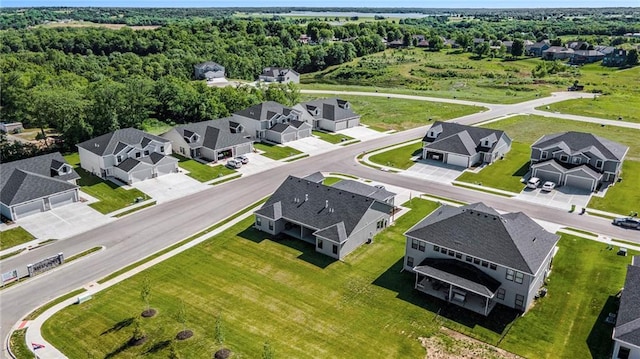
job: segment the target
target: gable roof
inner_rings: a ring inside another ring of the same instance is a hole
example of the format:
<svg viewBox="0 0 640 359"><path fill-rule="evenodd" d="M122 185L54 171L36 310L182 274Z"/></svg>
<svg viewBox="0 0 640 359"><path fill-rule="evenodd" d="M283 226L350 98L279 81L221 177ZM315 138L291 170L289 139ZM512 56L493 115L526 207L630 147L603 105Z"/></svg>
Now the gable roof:
<svg viewBox="0 0 640 359"><path fill-rule="evenodd" d="M315 118L320 118L332 121L341 121L360 116L351 109L349 102L338 98L329 98L327 99L322 99L301 103L302 108ZM317 115L312 112L312 109L317 109Z"/></svg>
<svg viewBox="0 0 640 359"><path fill-rule="evenodd" d="M271 67L265 67L263 70L262 75L265 76L274 77L283 76L290 72L296 75L300 75L297 72L289 68Z"/></svg>
<svg viewBox="0 0 640 359"><path fill-rule="evenodd" d="M194 65L195 68L201 69L205 69L206 68L210 70L208 71L224 71L225 69L223 66L215 62L209 61L208 62L204 62L199 64Z"/></svg>
<svg viewBox="0 0 640 359"><path fill-rule="evenodd" d="M54 153L48 154L11 162L3 163L0 167L0 202L8 206L15 205L51 195L57 193L77 188L78 186L67 181L81 178L72 168L67 174L60 175L55 171L67 163L59 152Z"/></svg>
<svg viewBox="0 0 640 359"><path fill-rule="evenodd" d="M126 128L114 131L78 144L76 146L87 150L97 155L102 156L110 154L115 154L119 152L127 146L134 146L140 144L143 149L147 144L153 140L158 142L165 143L170 142L170 141L161 137L149 134L143 131L133 128Z"/></svg>
<svg viewBox="0 0 640 359"><path fill-rule="evenodd" d="M254 213L276 220L283 218L300 223L317 230L317 235L340 242L348 238L366 213L371 210L389 214L394 207L365 196L293 176L289 176L280 186L263 206Z"/></svg>
<svg viewBox="0 0 640 359"><path fill-rule="evenodd" d="M270 119L277 114L288 116L293 110L293 109L273 101L268 101L261 103L236 112L235 111L234 115L245 117L260 121L265 121Z"/></svg>
<svg viewBox="0 0 640 359"><path fill-rule="evenodd" d="M342 179L331 186L334 188L341 189L350 192L355 193L375 199L381 201L386 201L390 197L397 195L395 193L388 191L383 187L382 188L378 187L371 186L364 183L353 180Z"/></svg>
<svg viewBox="0 0 640 359"><path fill-rule="evenodd" d="M613 337L636 346L640 346L640 305L637 304L640 303L640 256L633 257L632 264L627 267L627 273L624 288L621 295L619 309Z"/></svg>
<svg viewBox="0 0 640 359"><path fill-rule="evenodd" d="M422 141L428 143L425 148L438 150L465 155L473 155L481 151L488 152L492 152L502 135L506 135L503 131L465 125L449 122L436 121L427 132ZM484 139L491 139L493 142L490 147L483 147L480 141ZM428 136L432 129L437 129L442 131L435 138Z"/></svg>
<svg viewBox="0 0 640 359"><path fill-rule="evenodd" d="M239 125L235 122L231 121L231 117L189 124L176 126L174 129L183 137L190 137L195 133L199 135L197 141L189 143L189 146L195 148L200 147L204 147L215 150L227 148L246 143L254 142L247 138L248 134L245 132L232 133L231 128L237 129Z"/></svg>
<svg viewBox="0 0 640 359"><path fill-rule="evenodd" d="M460 207L442 206L405 233L408 236L450 249L500 265L533 275L537 272L559 239L557 235L547 232L530 218L521 212L501 215L493 209L481 203L476 203Z"/></svg>
<svg viewBox="0 0 640 359"><path fill-rule="evenodd" d="M323 174L322 173L318 171L318 172L313 173L304 177L304 179L308 180L312 182L318 183L322 183L325 178Z"/></svg>
<svg viewBox="0 0 640 359"><path fill-rule="evenodd" d="M602 154L604 159L622 161L628 150L627 146L621 144L593 134L573 131L564 132L546 135L541 138L532 145L532 148L545 149L553 146L557 146L561 147L570 154L575 154L591 150L591 148L595 148Z"/></svg>

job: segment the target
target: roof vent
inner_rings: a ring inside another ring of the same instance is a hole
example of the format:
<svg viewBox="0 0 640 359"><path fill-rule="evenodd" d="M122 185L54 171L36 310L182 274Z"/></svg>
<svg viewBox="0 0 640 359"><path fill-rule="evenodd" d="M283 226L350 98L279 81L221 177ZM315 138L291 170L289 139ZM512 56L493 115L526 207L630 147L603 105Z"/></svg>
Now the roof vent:
<svg viewBox="0 0 640 359"><path fill-rule="evenodd" d="M535 242L537 238L535 237L534 236L532 242Z"/></svg>
<svg viewBox="0 0 640 359"><path fill-rule="evenodd" d="M327 200L325 200L325 208L328 208L329 201Z"/></svg>
<svg viewBox="0 0 640 359"><path fill-rule="evenodd" d="M305 194L305 202L308 201L309 197L308 198L308 194Z"/></svg>
<svg viewBox="0 0 640 359"><path fill-rule="evenodd" d="M94 143L94 145L97 149L99 146L99 144L98 143Z"/></svg>

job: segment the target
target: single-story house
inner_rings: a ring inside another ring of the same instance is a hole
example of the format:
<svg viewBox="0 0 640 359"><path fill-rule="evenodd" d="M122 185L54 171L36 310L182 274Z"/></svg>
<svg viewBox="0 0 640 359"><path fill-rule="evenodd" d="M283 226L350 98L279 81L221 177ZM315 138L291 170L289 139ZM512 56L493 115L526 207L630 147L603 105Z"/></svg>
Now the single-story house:
<svg viewBox="0 0 640 359"><path fill-rule="evenodd" d="M311 181L306 179L289 176L259 210L255 211L255 228L273 235L282 233L314 245L316 251L340 260L364 243L371 241L375 235L389 225L394 206L361 194Z"/></svg>
<svg viewBox="0 0 640 359"><path fill-rule="evenodd" d="M225 79L225 68L221 65L217 63L213 62L205 62L195 65L194 66L194 75L196 79L200 80L204 79L208 80L217 79Z"/></svg>
<svg viewBox="0 0 640 359"><path fill-rule="evenodd" d="M559 185L569 186L588 191L596 191L599 187L608 185L618 180L621 174L623 161L629 148L623 145L599 136L588 133L570 131L543 136L531 146L531 176L539 178L544 181L552 181Z"/></svg>
<svg viewBox="0 0 640 359"><path fill-rule="evenodd" d="M542 52L542 58L545 60L563 60L568 59L572 57L574 53L573 49L560 46L552 46Z"/></svg>
<svg viewBox="0 0 640 359"><path fill-rule="evenodd" d="M0 132L7 133L18 133L23 131L24 129L22 122L14 122L10 123L0 122Z"/></svg>
<svg viewBox="0 0 640 359"><path fill-rule="evenodd" d="M531 44L526 43L525 46L525 53L530 56L538 57L542 57L543 51L544 51L550 47L551 47L550 42L549 40L542 40L542 41Z"/></svg>
<svg viewBox="0 0 640 359"><path fill-rule="evenodd" d="M302 114L302 120L312 125L314 129L318 129L333 132L354 127L359 126L361 116L357 114L353 111L349 102L338 98L330 98L326 99L321 99L302 103L293 107Z"/></svg>
<svg viewBox="0 0 640 359"><path fill-rule="evenodd" d="M233 121L233 117L219 119L177 126L160 136L171 141L173 150L182 156L189 158L197 158L214 162L224 158L234 157L244 154L249 153L253 151L253 142L245 131L242 125Z"/></svg>
<svg viewBox="0 0 640 359"><path fill-rule="evenodd" d="M2 216L14 221L32 214L38 213L62 206L79 200L79 188L76 184L76 180L80 178L74 169L70 166L59 152L24 159L5 163L0 166L0 207Z"/></svg>
<svg viewBox="0 0 640 359"><path fill-rule="evenodd" d="M599 51L595 50L575 50L569 61L573 64L583 64L596 62L604 59L605 54Z"/></svg>
<svg viewBox="0 0 640 359"><path fill-rule="evenodd" d="M259 77L259 81L269 82L288 83L290 82L298 84L300 80L300 76L299 73L289 68L269 67L264 68L262 73Z"/></svg>
<svg viewBox="0 0 640 359"><path fill-rule="evenodd" d="M258 140L266 140L277 143L284 143L311 136L312 127L301 119L302 112L285 106L273 101L268 101L250 107L234 113L230 121L240 124L249 135Z"/></svg>
<svg viewBox="0 0 640 359"><path fill-rule="evenodd" d="M612 337L614 342L612 359L640 359L640 256L634 256L632 262L627 268L627 273L624 286L620 298L620 302Z"/></svg>
<svg viewBox="0 0 640 359"><path fill-rule="evenodd" d="M423 145L422 158L438 161L449 164L467 168L480 163L492 163L496 160L503 157L506 153L510 151L512 141L507 134L502 131L458 124L450 122L446 122L436 121L429 129L423 139Z"/></svg>
<svg viewBox="0 0 640 359"><path fill-rule="evenodd" d="M548 232L522 212L502 214L480 202L460 207L441 206L405 233L406 243L404 269L415 274L414 288L426 294L486 316L498 303L526 313L551 271L552 262L557 250L558 235Z"/></svg>
<svg viewBox="0 0 640 359"><path fill-rule="evenodd" d="M102 178L114 177L128 184L156 177L165 174L178 172L178 160L168 155L172 154L171 142L167 139L146 133L140 130L131 128L117 130L89 140L76 145L78 149L82 168L91 173Z"/></svg>

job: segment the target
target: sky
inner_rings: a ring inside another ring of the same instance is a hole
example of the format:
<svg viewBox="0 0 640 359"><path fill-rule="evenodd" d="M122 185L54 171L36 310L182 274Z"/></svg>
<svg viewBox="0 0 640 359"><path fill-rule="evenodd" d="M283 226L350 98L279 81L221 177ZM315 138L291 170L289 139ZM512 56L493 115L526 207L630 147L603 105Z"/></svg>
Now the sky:
<svg viewBox="0 0 640 359"><path fill-rule="evenodd" d="M314 0L182 0L50 0L0 0L0 7L51 7L58 6L81 7L211 7L285 7L289 6L306 7L384 7L449 8L528 8L535 7L539 8L576 7L640 7L640 0L538 0L534 1L528 0L450 0L446 1L404 0L371 0L364 2L360 0L325 0L321 2Z"/></svg>

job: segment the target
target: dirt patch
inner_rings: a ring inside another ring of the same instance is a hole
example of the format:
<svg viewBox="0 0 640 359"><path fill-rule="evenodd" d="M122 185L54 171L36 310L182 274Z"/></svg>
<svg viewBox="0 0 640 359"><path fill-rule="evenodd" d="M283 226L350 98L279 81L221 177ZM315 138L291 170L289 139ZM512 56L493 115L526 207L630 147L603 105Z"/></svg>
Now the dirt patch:
<svg viewBox="0 0 640 359"><path fill-rule="evenodd" d="M427 353L424 359L473 359L477 358L494 359L524 359L517 355L467 336L458 332L445 328L440 328L439 332L429 338L419 337L422 346L426 349Z"/></svg>
<svg viewBox="0 0 640 359"><path fill-rule="evenodd" d="M214 359L228 359L231 355L232 354L231 350L230 350L226 348L223 348L219 350L214 354Z"/></svg>
<svg viewBox="0 0 640 359"><path fill-rule="evenodd" d="M176 336L176 339L179 340L185 340L192 337L193 335L193 331L189 330L182 330L184 331L180 331Z"/></svg>
<svg viewBox="0 0 640 359"><path fill-rule="evenodd" d="M147 341L147 337L145 336L144 336L140 338L131 338L129 341L129 345L132 346L139 346L143 344Z"/></svg>
<svg viewBox="0 0 640 359"><path fill-rule="evenodd" d="M155 309L152 308L144 310L141 314L141 316L145 318L149 318L155 316L157 312Z"/></svg>

